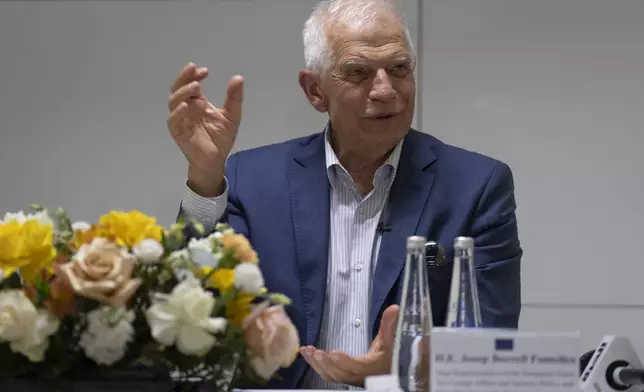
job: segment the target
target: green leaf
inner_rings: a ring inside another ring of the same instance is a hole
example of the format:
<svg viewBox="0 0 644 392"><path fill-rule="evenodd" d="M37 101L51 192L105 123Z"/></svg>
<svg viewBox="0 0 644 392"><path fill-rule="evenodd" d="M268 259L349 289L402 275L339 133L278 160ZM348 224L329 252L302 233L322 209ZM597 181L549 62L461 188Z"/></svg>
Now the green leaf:
<svg viewBox="0 0 644 392"><path fill-rule="evenodd" d="M50 288L47 282L43 281L42 276L37 276L34 283L34 287L36 291L36 304L39 308L50 296Z"/></svg>
<svg viewBox="0 0 644 392"><path fill-rule="evenodd" d="M233 252L227 249L223 249L221 257L219 263L219 268L234 268L238 263L238 262L235 258Z"/></svg>
<svg viewBox="0 0 644 392"><path fill-rule="evenodd" d="M54 214L57 222L58 233L70 233L70 235L73 235L72 223L65 209L61 207L58 207Z"/></svg>
<svg viewBox="0 0 644 392"><path fill-rule="evenodd" d="M293 302L286 295L279 293L272 293L268 295L269 302L270 301L276 304L283 305L289 305Z"/></svg>
<svg viewBox="0 0 644 392"><path fill-rule="evenodd" d="M167 240L165 233L166 232L162 232L161 235L161 243L166 253L170 253L171 251L171 250L168 245Z"/></svg>
<svg viewBox="0 0 644 392"><path fill-rule="evenodd" d="M226 306L230 300L237 298L239 294L239 290L234 288L224 293L217 298L216 299L215 304L211 313L211 317L217 317L223 314Z"/></svg>
<svg viewBox="0 0 644 392"><path fill-rule="evenodd" d="M195 222L192 224L194 228L199 234L201 236L205 234L205 228L202 223L197 222Z"/></svg>
<svg viewBox="0 0 644 392"><path fill-rule="evenodd" d="M215 227L216 232L217 231L221 231L222 232L228 229L229 227L229 225L224 223L217 223Z"/></svg>

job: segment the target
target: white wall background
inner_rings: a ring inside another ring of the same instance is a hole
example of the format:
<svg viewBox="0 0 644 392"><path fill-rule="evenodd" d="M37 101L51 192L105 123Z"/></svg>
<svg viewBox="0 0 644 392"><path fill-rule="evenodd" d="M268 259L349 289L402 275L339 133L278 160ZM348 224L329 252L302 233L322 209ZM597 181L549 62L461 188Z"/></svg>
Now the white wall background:
<svg viewBox="0 0 644 392"><path fill-rule="evenodd" d="M185 159L169 136L166 126L169 87L182 67L190 60L210 68L211 75L204 84L206 95L217 105L222 103L229 78L238 72L246 78L244 117L235 149L248 148L320 131L327 120L308 104L296 80L303 63L303 52L300 35L303 24L317 1L311 0L232 1L210 1L205 2L125 1L58 2L54 1L0 2L0 145L2 193L0 208L4 211L22 209L34 202L55 206L65 205L76 219L94 219L109 209L139 209L159 217L163 224L170 224L176 216L186 170ZM404 6L415 17L418 2L406 0ZM411 28L415 31L415 19L410 18Z"/></svg>
<svg viewBox="0 0 644 392"><path fill-rule="evenodd" d="M421 55L416 126L447 141L500 158L512 166L516 180L520 234L525 249L523 329L581 330L589 350L606 333L624 333L635 339L644 356L644 337L639 326L644 320L644 300L639 291L640 259L639 238L642 233L644 182L640 173L644 160L640 152L644 139L644 0L401 0ZM217 104L221 103L229 77L238 72L246 77L245 113L236 149L243 149L320 131L326 119L309 107L297 83L297 73L303 64L300 31L316 0L249 0L245 1L171 2L160 1L0 2L0 212L26 208L31 202L67 207L75 219L92 220L111 208L143 210L168 225L176 215L186 169L183 157L170 139L165 124L170 83L184 64L191 60L212 70L204 91Z"/></svg>
<svg viewBox="0 0 644 392"><path fill-rule="evenodd" d="M424 130L450 142L494 156L508 162L514 171L520 235L525 253L523 261L523 313L520 326L527 329L581 329L588 347L596 344L604 333L630 334L644 354L644 297L641 290L642 258L641 254L644 190L644 153L644 0L431 0L423 2L423 46L422 109Z"/></svg>

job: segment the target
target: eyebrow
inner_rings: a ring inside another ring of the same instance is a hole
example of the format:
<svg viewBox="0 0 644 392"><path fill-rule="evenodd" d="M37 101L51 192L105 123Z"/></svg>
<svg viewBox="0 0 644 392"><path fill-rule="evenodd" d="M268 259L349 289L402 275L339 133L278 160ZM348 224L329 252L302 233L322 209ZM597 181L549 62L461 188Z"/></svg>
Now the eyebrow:
<svg viewBox="0 0 644 392"><path fill-rule="evenodd" d="M343 69L351 67L360 66L368 66L370 61L366 60L358 59L349 59L341 64L341 68ZM402 56L398 56L392 59L391 61L396 64L406 63L407 64L411 64L412 60L410 56L404 55Z"/></svg>

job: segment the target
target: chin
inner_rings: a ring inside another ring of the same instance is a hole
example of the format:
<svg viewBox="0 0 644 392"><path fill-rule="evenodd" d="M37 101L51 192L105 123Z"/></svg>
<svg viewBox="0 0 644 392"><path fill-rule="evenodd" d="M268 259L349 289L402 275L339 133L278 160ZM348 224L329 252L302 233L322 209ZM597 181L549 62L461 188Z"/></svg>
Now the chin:
<svg viewBox="0 0 644 392"><path fill-rule="evenodd" d="M397 115L382 119L369 119L367 124L363 128L370 136L378 138L403 138L408 132L410 127L410 123L404 119L403 119L401 115Z"/></svg>
<svg viewBox="0 0 644 392"><path fill-rule="evenodd" d="M360 149L371 150L379 154L392 149L407 135L408 130L403 131L399 128L395 130L391 129L387 130L371 128L362 134L359 140L356 140L356 145L361 145Z"/></svg>

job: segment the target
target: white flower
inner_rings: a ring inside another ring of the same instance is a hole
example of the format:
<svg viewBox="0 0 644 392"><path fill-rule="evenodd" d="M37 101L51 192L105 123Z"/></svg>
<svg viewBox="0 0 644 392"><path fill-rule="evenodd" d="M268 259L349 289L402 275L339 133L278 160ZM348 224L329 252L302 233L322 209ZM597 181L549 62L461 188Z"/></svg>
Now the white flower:
<svg viewBox="0 0 644 392"><path fill-rule="evenodd" d="M84 351L87 357L91 359L99 365L105 365L109 366L122 359L126 352L128 343L132 341L134 333L134 329L132 326L135 316L133 311L128 311L123 308L113 308L105 306L93 310L87 314L88 324L86 329L81 336L79 344Z"/></svg>
<svg viewBox="0 0 644 392"><path fill-rule="evenodd" d="M157 241L153 239L144 239L135 245L132 250L134 254L141 263L146 264L153 264L159 262L160 259L164 252L163 246Z"/></svg>
<svg viewBox="0 0 644 392"><path fill-rule="evenodd" d="M209 318L204 325L204 328L211 333L216 334L222 333L226 330L228 323L226 319L222 317Z"/></svg>
<svg viewBox="0 0 644 392"><path fill-rule="evenodd" d="M171 265L173 273L176 279L180 281L195 277L191 270L185 267L185 266L190 259L190 254L189 249L183 249L171 252L169 256L166 258L166 262Z"/></svg>
<svg viewBox="0 0 644 392"><path fill-rule="evenodd" d="M146 316L153 338L164 345L169 346L176 344L177 350L186 355L192 355L203 356L212 348L216 341L213 335L225 331L226 325L223 319L210 317L216 300L211 293L204 290L197 279L190 278L178 284L169 295L159 299L146 311Z"/></svg>
<svg viewBox="0 0 644 392"><path fill-rule="evenodd" d="M192 257L193 262L200 266L208 266L214 268L218 267L220 256L219 254L213 254L213 246L212 248L213 239L212 235L205 238L200 239L192 238L189 243L187 247Z"/></svg>
<svg viewBox="0 0 644 392"><path fill-rule="evenodd" d="M79 222L74 222L71 227L74 232L78 231L79 232L86 232L90 230L92 226L88 223L83 221L77 221Z"/></svg>
<svg viewBox="0 0 644 392"><path fill-rule="evenodd" d="M174 263L180 263L184 261L189 259L189 253L187 249L182 249L180 250L174 251L170 253L170 254L166 259L167 262L171 264Z"/></svg>
<svg viewBox="0 0 644 392"><path fill-rule="evenodd" d="M255 295L259 295L264 287L264 281L263 276L257 264L248 262L244 262L236 265L234 272L234 283L235 287L248 294Z"/></svg>
<svg viewBox="0 0 644 392"><path fill-rule="evenodd" d="M204 249L202 250L212 251L212 242L210 237L204 237L206 238L201 238L199 239L195 238L191 238L188 244L188 249L192 250L193 249Z"/></svg>
<svg viewBox="0 0 644 392"><path fill-rule="evenodd" d="M57 331L59 326L59 320L45 309L37 309L31 301L27 298L22 290L7 290L0 292L0 341L10 342L11 351L23 354L32 362L42 362L49 344L49 337Z"/></svg>
<svg viewBox="0 0 644 392"><path fill-rule="evenodd" d="M22 210L15 213L6 213L3 219L0 223L9 223L14 221L21 225L31 220L35 220L44 225L53 225L53 222L49 216L47 210L43 210L33 214L25 214Z"/></svg>

